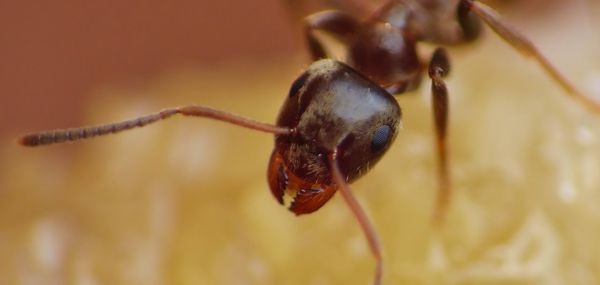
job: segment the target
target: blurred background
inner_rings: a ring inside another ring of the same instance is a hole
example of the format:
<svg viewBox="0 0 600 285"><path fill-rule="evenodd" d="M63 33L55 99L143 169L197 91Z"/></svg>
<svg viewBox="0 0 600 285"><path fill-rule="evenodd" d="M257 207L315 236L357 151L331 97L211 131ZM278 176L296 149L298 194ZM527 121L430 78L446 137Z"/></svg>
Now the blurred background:
<svg viewBox="0 0 600 285"><path fill-rule="evenodd" d="M370 284L374 263L359 228L339 197L316 213L297 218L273 200L266 184L266 168L273 137L212 121L176 118L139 130L79 143L31 149L16 146L15 137L26 132L123 120L167 107L194 103L208 105L272 123L293 79L309 64L298 26L303 16L338 2L257 0L253 1L149 1L63 1L54 4L41 1L0 1L0 257L0 284ZM416 94L397 98L404 110L404 128L390 152L371 173L352 186L380 233L386 259L384 284L600 284L600 118L572 102L532 62L525 60L488 30L476 44L450 50L454 68L448 83L451 91L451 145L456 193L446 227L436 232L429 223L435 192L434 161L427 80ZM534 41L547 56L585 92L600 97L599 12L597 1L485 0ZM369 14L349 6L349 12Z"/></svg>

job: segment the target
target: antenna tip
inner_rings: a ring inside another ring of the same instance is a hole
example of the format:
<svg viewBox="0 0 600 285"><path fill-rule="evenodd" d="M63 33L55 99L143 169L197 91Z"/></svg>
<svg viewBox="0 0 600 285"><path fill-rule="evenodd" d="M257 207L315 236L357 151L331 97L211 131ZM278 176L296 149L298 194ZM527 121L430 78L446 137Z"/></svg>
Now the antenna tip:
<svg viewBox="0 0 600 285"><path fill-rule="evenodd" d="M39 142L38 136L34 135L26 135L17 139L17 144L24 146L31 147L38 146L40 141Z"/></svg>

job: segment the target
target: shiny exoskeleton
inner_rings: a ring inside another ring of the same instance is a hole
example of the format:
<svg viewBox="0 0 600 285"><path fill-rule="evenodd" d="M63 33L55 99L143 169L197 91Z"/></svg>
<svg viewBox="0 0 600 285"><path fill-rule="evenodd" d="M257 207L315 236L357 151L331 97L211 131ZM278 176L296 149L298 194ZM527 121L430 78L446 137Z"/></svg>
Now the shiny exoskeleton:
<svg viewBox="0 0 600 285"><path fill-rule="evenodd" d="M365 213L352 194L348 184L362 176L381 158L397 135L401 117L400 108L392 96L417 88L425 71L431 80L432 106L436 131L436 149L438 156L439 191L436 214L437 220L441 220L449 199L450 188L446 132L448 121L448 91L443 79L450 71L449 57L443 48L436 49L428 63L422 63L416 49L419 42L452 45L470 42L479 36L482 21L520 52L535 59L550 76L573 98L596 113L600 113L600 104L584 96L557 71L526 38L502 22L499 16L489 7L473 0L389 0L367 19L359 20L350 15L337 11L326 11L309 16L306 20L305 34L314 63L293 83L281 109L276 125L260 122L204 106L192 105L172 108L126 121L98 126L57 130L30 134L20 138L19 143L27 147L72 141L109 134L147 125L177 115L211 118L275 135L275 145L268 168L268 180L271 191L277 201L298 215L314 212L322 206L337 192L341 194L366 236L371 251L376 260L375 284L380 284L382 277L382 257L377 235ZM326 32L346 45L346 59L344 63L329 59L316 31Z"/></svg>
<svg viewBox="0 0 600 285"><path fill-rule="evenodd" d="M321 60L312 64L293 84L277 120L277 125L295 130L292 135L276 135L275 148L272 155L268 172L269 185L273 194L278 201L283 204L285 195L290 199L289 209L297 214L311 213L327 202L336 191L329 167L328 156L337 150L340 169L347 182L351 182L367 172L383 155L396 135L400 121L401 111L395 99L386 91L345 64L331 60Z"/></svg>
<svg viewBox="0 0 600 285"><path fill-rule="evenodd" d="M368 18L362 21L350 15L340 11L330 10L313 14L305 19L305 36L307 40L309 50L313 59L324 58L328 55L322 42L315 31L324 32L334 37L346 46L346 63L394 94L414 89L419 85L424 68L427 64L421 62L417 50L417 43L421 41L439 44L453 45L472 41L479 36L481 28L480 20L473 14L469 12L466 1L459 6L457 1L389 1L378 9Z"/></svg>

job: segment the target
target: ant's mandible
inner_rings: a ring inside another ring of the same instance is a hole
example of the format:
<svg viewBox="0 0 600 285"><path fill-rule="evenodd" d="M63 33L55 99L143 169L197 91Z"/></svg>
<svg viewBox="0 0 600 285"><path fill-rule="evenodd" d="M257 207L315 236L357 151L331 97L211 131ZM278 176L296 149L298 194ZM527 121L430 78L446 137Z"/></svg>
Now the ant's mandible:
<svg viewBox="0 0 600 285"><path fill-rule="evenodd" d="M380 284L382 276L382 257L377 235L371 223L351 192L348 184L365 174L385 153L396 136L400 125L401 111L392 94L399 94L418 87L425 65L432 82L433 107L439 168L439 192L435 215L436 219L440 221L448 204L450 189L446 133L448 118L448 92L443 79L451 69L445 49L437 48L428 64L420 63L415 44L420 41L444 45L453 45L470 42L479 36L482 21L520 52L535 59L551 77L577 101L600 114L600 105L584 96L557 71L527 39L503 23L491 8L473 0L440 1L436 0L398 0L387 2L365 21L360 21L349 15L338 11L325 11L307 17L305 34L312 57L316 60L306 71L295 80L281 109L275 126L204 106L192 105L167 109L127 121L97 126L57 130L30 134L20 138L19 143L25 146L35 146L74 141L118 132L144 126L177 115L211 118L275 135L275 145L268 168L268 182L275 199L297 215L310 213L317 210L339 191L363 230L376 261L375 284ZM347 63L328 59L323 45L314 34L317 29L335 36L347 46Z"/></svg>

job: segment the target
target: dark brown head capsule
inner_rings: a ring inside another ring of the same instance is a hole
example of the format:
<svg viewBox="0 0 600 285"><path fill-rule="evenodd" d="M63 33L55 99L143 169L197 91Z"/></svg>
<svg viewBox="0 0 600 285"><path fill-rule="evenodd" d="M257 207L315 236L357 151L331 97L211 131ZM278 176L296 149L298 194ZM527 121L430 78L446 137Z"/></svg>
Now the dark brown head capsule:
<svg viewBox="0 0 600 285"><path fill-rule="evenodd" d="M328 156L337 149L340 168L347 182L351 182L364 174L380 159L396 136L401 118L401 110L395 99L388 92L366 78L347 65L330 59L324 59L313 63L294 83L278 117L277 125L295 130L289 135L275 135L275 148L272 154L268 174L268 178L271 190L276 199L297 214L310 213L317 210L332 197L336 189L333 183L328 161Z"/></svg>

